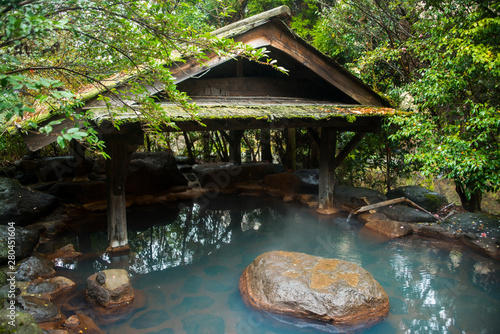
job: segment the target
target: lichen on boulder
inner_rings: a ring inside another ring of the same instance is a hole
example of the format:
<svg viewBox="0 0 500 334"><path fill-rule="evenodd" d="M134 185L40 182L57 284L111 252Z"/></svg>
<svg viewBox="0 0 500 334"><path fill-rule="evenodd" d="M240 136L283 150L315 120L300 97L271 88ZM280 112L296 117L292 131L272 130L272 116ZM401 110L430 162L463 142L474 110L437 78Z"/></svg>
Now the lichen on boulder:
<svg viewBox="0 0 500 334"><path fill-rule="evenodd" d="M243 300L249 305L263 311L281 315L323 321L335 326L337 331L350 331L368 327L378 322L388 315L389 309L389 299L383 288L367 271L353 263L337 259L330 259L293 252L274 251L262 254L253 261L245 270L240 278L239 287Z"/></svg>

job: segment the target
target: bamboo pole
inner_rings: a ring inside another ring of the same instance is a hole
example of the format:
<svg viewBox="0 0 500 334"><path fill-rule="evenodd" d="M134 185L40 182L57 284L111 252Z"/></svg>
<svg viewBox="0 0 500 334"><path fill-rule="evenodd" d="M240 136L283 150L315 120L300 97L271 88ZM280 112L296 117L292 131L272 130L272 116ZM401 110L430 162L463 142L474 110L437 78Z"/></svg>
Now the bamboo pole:
<svg viewBox="0 0 500 334"><path fill-rule="evenodd" d="M420 206L412 201L404 197L400 197L402 198L398 198L385 201L369 205L364 206L352 212L351 214L357 214L371 210L391 205L405 202L413 206L419 210L428 214L432 216L438 220L442 222L443 218L437 217L430 212Z"/></svg>

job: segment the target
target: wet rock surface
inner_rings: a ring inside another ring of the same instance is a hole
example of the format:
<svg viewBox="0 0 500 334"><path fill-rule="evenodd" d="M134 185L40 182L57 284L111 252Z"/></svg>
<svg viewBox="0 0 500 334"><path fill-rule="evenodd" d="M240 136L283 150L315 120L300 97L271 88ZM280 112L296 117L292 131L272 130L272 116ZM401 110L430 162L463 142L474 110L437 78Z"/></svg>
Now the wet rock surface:
<svg viewBox="0 0 500 334"><path fill-rule="evenodd" d="M404 222L434 222L438 220L433 216L419 210L415 208L402 205L389 205L391 206L383 207L377 211L381 213L394 220Z"/></svg>
<svg viewBox="0 0 500 334"><path fill-rule="evenodd" d="M69 244L67 245L62 247L58 249L54 252L46 256L47 258L48 259L56 263L62 262L63 263L72 261L76 259L82 255L82 253L76 251L73 244Z"/></svg>
<svg viewBox="0 0 500 334"><path fill-rule="evenodd" d="M349 331L367 327L383 319L389 313L389 299L384 290L367 271L352 263L336 259L328 259L300 253L275 251L263 254L255 259L245 270L241 276L239 286L242 297L246 303L260 310L279 314L328 322L333 325L340 331Z"/></svg>
<svg viewBox="0 0 500 334"><path fill-rule="evenodd" d="M500 260L500 218L498 217L481 213L459 213L447 218L443 223L423 224L413 224L413 228L418 234L429 237L445 239L450 239L454 241L458 241L484 254Z"/></svg>
<svg viewBox="0 0 500 334"><path fill-rule="evenodd" d="M112 308L129 304L134 300L134 292L130 283L127 271L120 269L111 269L102 271L91 276L87 280L87 295L90 300L103 307L108 308Z"/></svg>
<svg viewBox="0 0 500 334"><path fill-rule="evenodd" d="M9 317L10 313L7 309L0 309L0 333L5 333L28 334L44 334L43 330L38 326L33 316L30 314L22 312L17 312L14 321L14 326L12 326L8 323L13 320Z"/></svg>
<svg viewBox="0 0 500 334"><path fill-rule="evenodd" d="M468 234L470 237L475 238L488 237L500 240L500 218L495 216L481 213L459 213L448 218L440 225L443 227L455 232L461 231L460 232Z"/></svg>
<svg viewBox="0 0 500 334"><path fill-rule="evenodd" d="M386 195L387 199L392 199L396 198L405 197L410 200L417 204L423 208L431 212L435 212L442 206L448 203L447 199L444 195L434 192L422 187L416 186L403 186L390 190Z"/></svg>
<svg viewBox="0 0 500 334"><path fill-rule="evenodd" d="M52 262L41 255L35 252L34 254L22 262L19 266L16 273L16 280L21 281L30 281L37 278L47 278L53 276L55 273L54 266Z"/></svg>
<svg viewBox="0 0 500 334"><path fill-rule="evenodd" d="M9 222L15 222L17 226L25 226L34 222L56 209L58 202L54 196L48 195L40 192L32 191L21 186L17 180L5 178L0 178L0 224L6 224Z"/></svg>
<svg viewBox="0 0 500 334"><path fill-rule="evenodd" d="M390 220L369 219L365 226L367 228L375 231L385 235L386 236L391 238L395 238L405 236L410 234L414 231L411 225L407 223Z"/></svg>
<svg viewBox="0 0 500 334"><path fill-rule="evenodd" d="M61 319L61 315L59 311L58 307L51 302L47 300L32 296L18 296L16 306L20 311L25 312L30 314L34 317L35 321L39 323L46 322L50 322L57 321Z"/></svg>
<svg viewBox="0 0 500 334"><path fill-rule="evenodd" d="M40 281L36 281L29 285L26 290L27 293L36 295L44 299L51 299L63 292L68 291L76 287L76 283L69 279L61 276L57 276L44 280Z"/></svg>
<svg viewBox="0 0 500 334"><path fill-rule="evenodd" d="M40 232L36 230L31 229L27 229L20 227L16 226L14 234L15 236L15 256L17 260L23 259L29 256L37 245L39 240ZM8 259L8 250L9 226L5 225L0 225L0 264L6 263Z"/></svg>
<svg viewBox="0 0 500 334"><path fill-rule="evenodd" d="M105 332L99 328L96 324L93 319L85 315L79 314L81 315L77 315L79 323L77 326L70 327L66 326L71 334L75 333L96 334L104 334Z"/></svg>

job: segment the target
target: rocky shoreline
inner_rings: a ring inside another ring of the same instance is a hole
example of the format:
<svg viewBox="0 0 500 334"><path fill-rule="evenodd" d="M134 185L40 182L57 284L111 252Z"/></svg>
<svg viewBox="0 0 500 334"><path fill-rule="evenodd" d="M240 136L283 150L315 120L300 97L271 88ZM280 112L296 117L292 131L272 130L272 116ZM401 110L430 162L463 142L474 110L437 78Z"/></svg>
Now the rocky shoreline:
<svg viewBox="0 0 500 334"><path fill-rule="evenodd" d="M500 219L495 216L461 212L456 207L454 212L449 212L453 208L443 196L423 188L412 186L398 188L385 195L375 190L345 186L337 186L334 193L339 207L327 212L318 209L317 192L317 170L305 170L294 173L286 172L283 167L270 164L260 163L235 166L224 164L208 166L177 165L174 158L162 154L151 157L143 154L137 156L132 165L135 171L129 177L130 192L127 196L128 205L149 205L196 200L200 205L220 194L236 194L240 196L269 196L281 198L284 202L302 205L312 212L323 215L348 215L357 208L403 196L433 213L433 216L403 204L390 205L356 215L357 219L364 223L364 229L384 238L400 238L411 234L461 244L496 260L500 259ZM85 255L77 252L71 244L59 249L52 249L48 241L63 232L73 217L89 212L106 210L105 193L105 182L99 172L98 166L88 170L88 179L73 179L71 173L62 180L53 180L53 176L43 166L37 173L33 163L19 163L18 166L28 166L31 179L39 181L42 175L50 182L34 183L28 188L22 187L14 178L0 178L0 238L3 242L9 238L7 222L20 221L16 226L16 258L17 266L14 271L4 266L0 272L0 300L5 306L9 301L9 286L5 272L16 271L16 307L20 315L17 319L17 333L42 333L36 324L40 324L48 333L76 333L83 328L91 328L93 334L102 332L87 314L73 314L67 317L51 301L57 296L74 292L75 283L67 278L55 275L54 264L70 261ZM6 241L0 244L0 265L6 265L8 258L8 249ZM4 328L9 314L7 309L0 312L0 328ZM125 304L137 305L141 303L141 298L129 298ZM147 193L154 181L162 179L153 193ZM135 308L129 305L125 313Z"/></svg>

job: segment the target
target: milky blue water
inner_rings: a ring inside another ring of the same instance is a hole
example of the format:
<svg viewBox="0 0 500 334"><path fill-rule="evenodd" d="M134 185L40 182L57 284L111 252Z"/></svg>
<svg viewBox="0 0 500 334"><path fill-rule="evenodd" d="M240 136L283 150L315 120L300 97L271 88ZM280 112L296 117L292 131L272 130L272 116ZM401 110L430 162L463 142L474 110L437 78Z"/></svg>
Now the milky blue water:
<svg viewBox="0 0 500 334"><path fill-rule="evenodd" d="M274 250L293 251L354 262L370 272L390 296L390 315L382 322L361 332L370 334L411 333L500 333L500 263L489 259L460 246L440 241L415 237L387 240L367 230L354 218L320 216L302 207L266 198L227 196L214 199L204 207L189 202L179 206L132 209L128 211L130 255L113 258L101 253L59 269L68 276L73 272L80 276L79 289L84 289L84 278L102 269L121 268L128 270L139 300L144 300L143 305L126 315L99 325L110 334L143 333L159 334L172 333L318 333L317 329L283 323L250 309L242 302L238 289L238 280L244 269L260 254ZM105 230L84 231L86 224L80 222L78 234L66 236L60 243L74 242L85 253L101 251L107 246ZM101 220L105 228L104 217L91 217L93 222Z"/></svg>

